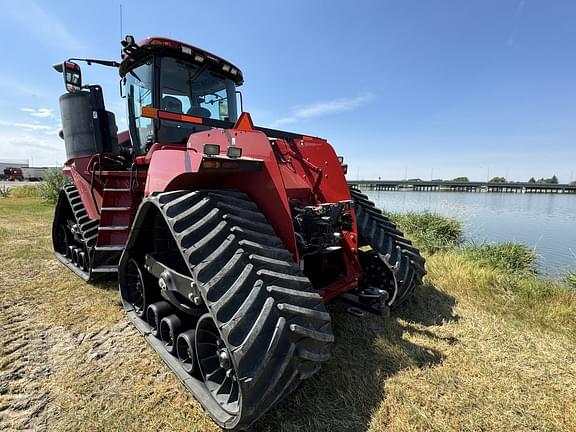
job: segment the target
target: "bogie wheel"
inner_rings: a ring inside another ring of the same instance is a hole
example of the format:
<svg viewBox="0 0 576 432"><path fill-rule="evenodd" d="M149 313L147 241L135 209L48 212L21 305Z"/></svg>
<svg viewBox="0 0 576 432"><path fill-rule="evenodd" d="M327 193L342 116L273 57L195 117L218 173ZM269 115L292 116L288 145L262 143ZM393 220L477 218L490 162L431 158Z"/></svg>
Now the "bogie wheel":
<svg viewBox="0 0 576 432"><path fill-rule="evenodd" d="M127 282L122 296L127 303L131 306L138 317L143 318L145 314L147 304L146 293L146 284L143 272L138 263L134 258L131 258L128 263L126 278L127 276Z"/></svg>
<svg viewBox="0 0 576 432"><path fill-rule="evenodd" d="M178 335L177 342L177 346L176 350L180 363L187 373L191 374L195 372L196 368L195 339L195 330L189 330Z"/></svg>
<svg viewBox="0 0 576 432"><path fill-rule="evenodd" d="M239 413L241 405L241 393L236 373L228 347L226 346L214 321L210 314L205 314L199 320L197 324L195 338L195 346L198 359L198 365L206 386L217 403L227 412L234 415Z"/></svg>

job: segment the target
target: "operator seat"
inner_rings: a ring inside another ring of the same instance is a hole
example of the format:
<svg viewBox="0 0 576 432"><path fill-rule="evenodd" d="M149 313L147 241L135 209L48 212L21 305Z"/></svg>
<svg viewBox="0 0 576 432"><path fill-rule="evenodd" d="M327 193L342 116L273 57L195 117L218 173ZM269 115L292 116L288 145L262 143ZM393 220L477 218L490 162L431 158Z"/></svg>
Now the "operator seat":
<svg viewBox="0 0 576 432"><path fill-rule="evenodd" d="M162 120L162 123L167 127L161 127L158 132L157 140L161 143L185 143L191 133L203 130L209 130L210 126L197 125L193 125L171 120ZM182 113L182 103L180 99L172 96L163 96L160 102L160 109L176 113ZM208 114L206 117L210 117L210 113L208 109ZM196 107L202 109L204 108L198 107Z"/></svg>
<svg viewBox="0 0 576 432"><path fill-rule="evenodd" d="M192 106L187 112L188 116L189 115L200 117L209 118L211 117L211 111L206 108L198 106Z"/></svg>
<svg viewBox="0 0 576 432"><path fill-rule="evenodd" d="M164 96L161 101L161 109L167 111L178 113L182 113L182 103L178 98L171 96Z"/></svg>

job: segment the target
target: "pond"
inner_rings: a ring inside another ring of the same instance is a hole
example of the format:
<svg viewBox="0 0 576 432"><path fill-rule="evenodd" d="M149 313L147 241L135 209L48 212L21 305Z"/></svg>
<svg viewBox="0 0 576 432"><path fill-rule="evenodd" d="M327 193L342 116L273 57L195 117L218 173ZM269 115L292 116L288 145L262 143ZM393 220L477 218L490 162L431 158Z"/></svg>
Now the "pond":
<svg viewBox="0 0 576 432"><path fill-rule="evenodd" d="M491 242L514 241L523 243L536 251L540 255L539 272L554 277L576 270L576 195L544 194L443 192L383 191L364 191L379 207L392 212L429 211L456 218L462 222L466 239L475 242Z"/></svg>

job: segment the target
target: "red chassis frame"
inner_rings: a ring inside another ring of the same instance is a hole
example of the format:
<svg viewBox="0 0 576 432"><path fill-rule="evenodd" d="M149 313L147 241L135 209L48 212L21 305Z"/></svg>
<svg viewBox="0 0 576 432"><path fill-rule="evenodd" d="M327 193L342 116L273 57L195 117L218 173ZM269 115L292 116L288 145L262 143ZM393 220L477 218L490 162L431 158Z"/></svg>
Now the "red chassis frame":
<svg viewBox="0 0 576 432"><path fill-rule="evenodd" d="M297 262L299 258L292 221L290 202L303 202L309 205L350 201L351 197L341 164L331 145L324 139L303 136L299 139L270 138L263 132L254 129L249 115L244 112L233 129L213 129L192 134L185 145L165 145L157 143L152 146L146 155L135 158L133 169L129 171L99 170L100 155L70 160L63 171L74 180L90 219L99 219L107 190L111 187L124 187L130 190L131 213L127 224L131 225L142 198L156 192L186 189L235 189L246 193L255 201ZM356 288L363 273L358 259L356 218L351 208L352 230L342 232L343 239L342 244L345 257L345 277L318 290L324 302L328 302L338 295ZM109 238L98 239L100 245L125 243L128 233L111 233ZM219 145L219 155L205 156L204 144ZM229 147L237 147L243 152L240 158L227 157ZM128 141L128 135L126 131L119 134L119 141Z"/></svg>

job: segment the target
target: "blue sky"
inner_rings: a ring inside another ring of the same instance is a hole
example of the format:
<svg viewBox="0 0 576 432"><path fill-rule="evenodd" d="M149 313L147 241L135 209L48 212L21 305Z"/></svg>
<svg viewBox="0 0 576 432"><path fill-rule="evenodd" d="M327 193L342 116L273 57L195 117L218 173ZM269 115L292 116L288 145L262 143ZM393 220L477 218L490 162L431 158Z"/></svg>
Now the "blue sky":
<svg viewBox="0 0 576 432"><path fill-rule="evenodd" d="M291 1L257 2L135 1L65 2L22 0L3 4L0 22L4 50L0 74L0 158L31 159L36 166L64 162L63 142L56 136L59 126L58 97L63 91L62 79L50 66L68 57L119 58L119 3L124 5L124 31L139 39L151 35L163 35L188 42L218 54L239 66L244 72L244 108L251 113L256 124L325 137L350 164L350 178L390 178L419 177L450 178L464 174L479 181L497 175L519 180L556 174L562 182L576 178L576 2L568 0L497 0ZM120 128L125 126L125 107L119 96L117 72L113 69L85 66L84 81L103 85L109 109L116 113Z"/></svg>

